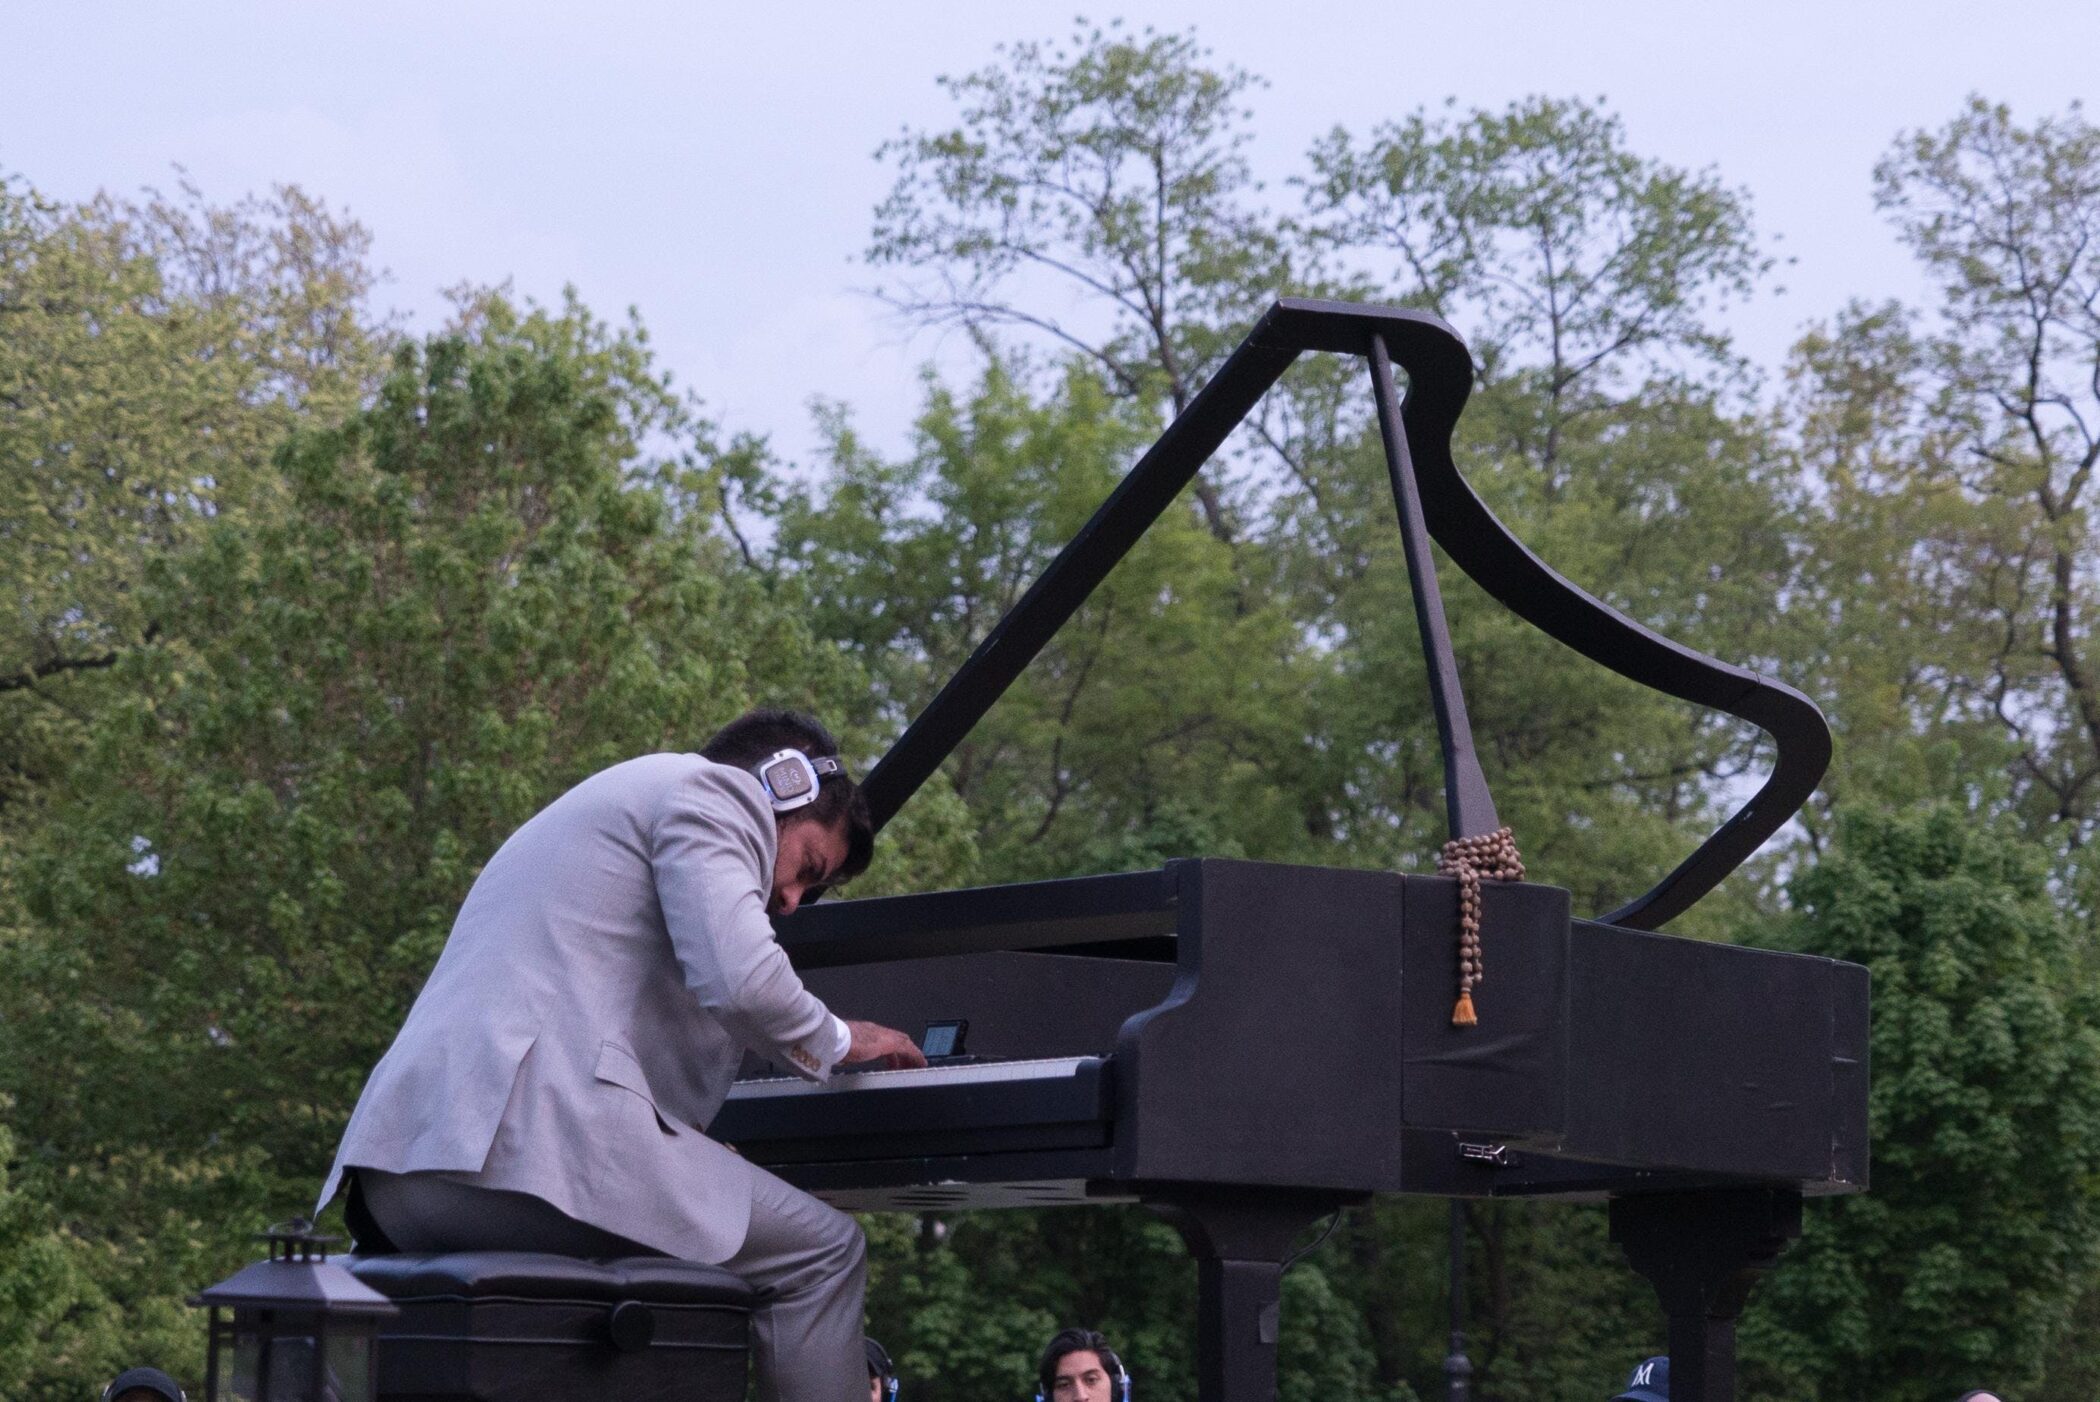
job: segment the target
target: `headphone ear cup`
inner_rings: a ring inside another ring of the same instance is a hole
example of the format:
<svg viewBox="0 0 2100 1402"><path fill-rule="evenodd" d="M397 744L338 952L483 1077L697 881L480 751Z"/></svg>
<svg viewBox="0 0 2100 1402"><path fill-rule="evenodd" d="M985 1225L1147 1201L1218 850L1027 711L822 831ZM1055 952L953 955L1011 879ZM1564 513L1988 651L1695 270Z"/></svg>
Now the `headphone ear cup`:
<svg viewBox="0 0 2100 1402"><path fill-rule="evenodd" d="M1116 1391L1119 1402L1131 1402L1131 1377L1119 1354L1105 1348L1101 1352L1106 1360L1111 1366L1116 1384Z"/></svg>

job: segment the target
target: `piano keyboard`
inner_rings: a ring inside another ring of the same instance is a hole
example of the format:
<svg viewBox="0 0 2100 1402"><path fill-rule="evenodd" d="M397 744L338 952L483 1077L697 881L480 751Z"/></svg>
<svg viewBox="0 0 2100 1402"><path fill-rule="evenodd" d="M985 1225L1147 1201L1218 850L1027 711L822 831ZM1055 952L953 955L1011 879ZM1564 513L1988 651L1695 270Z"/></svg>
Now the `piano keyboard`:
<svg viewBox="0 0 2100 1402"><path fill-rule="evenodd" d="M738 1081L707 1132L764 1165L813 1164L1055 1149L1099 1149L1109 1144L1114 1111L1111 1059L1085 1056L969 1063L904 1070L874 1070L839 1074L826 1084L785 1077Z"/></svg>
<svg viewBox="0 0 2100 1402"><path fill-rule="evenodd" d="M796 1077L757 1078L736 1082L729 1093L729 1100L756 1100L787 1096L830 1095L866 1091L889 1091L920 1087L973 1085L1074 1078L1088 1063L1099 1064L1097 1057L1068 1057L979 1062L896 1070L843 1071L835 1074L829 1082L815 1082Z"/></svg>

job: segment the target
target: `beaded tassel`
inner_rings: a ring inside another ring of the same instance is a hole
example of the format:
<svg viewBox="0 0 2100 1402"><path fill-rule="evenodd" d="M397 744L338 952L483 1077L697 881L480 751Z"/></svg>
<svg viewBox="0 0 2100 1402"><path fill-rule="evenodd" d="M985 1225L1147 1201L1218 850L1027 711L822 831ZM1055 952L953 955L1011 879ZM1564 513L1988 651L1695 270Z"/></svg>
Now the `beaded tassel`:
<svg viewBox="0 0 2100 1402"><path fill-rule="evenodd" d="M1459 994L1451 1018L1452 1026L1475 1026L1478 1021L1471 994L1482 980L1484 968L1481 941L1481 880L1522 880L1525 872L1511 829L1505 826L1491 833L1453 839L1440 849L1438 874L1457 878L1460 887Z"/></svg>

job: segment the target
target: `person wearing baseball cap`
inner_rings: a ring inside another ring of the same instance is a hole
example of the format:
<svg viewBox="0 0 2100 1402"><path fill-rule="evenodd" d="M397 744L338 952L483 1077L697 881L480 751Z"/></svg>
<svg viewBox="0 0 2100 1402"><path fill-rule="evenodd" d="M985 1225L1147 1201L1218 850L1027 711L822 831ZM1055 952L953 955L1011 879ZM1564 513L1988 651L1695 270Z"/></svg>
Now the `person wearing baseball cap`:
<svg viewBox="0 0 2100 1402"><path fill-rule="evenodd" d="M185 1393L169 1374L154 1367L136 1367L128 1370L117 1376L102 1392L101 1402L185 1402Z"/></svg>
<svg viewBox="0 0 2100 1402"><path fill-rule="evenodd" d="M1624 1390L1613 1398L1611 1402L1669 1402L1669 1360L1666 1355L1651 1357L1636 1365L1631 1372Z"/></svg>

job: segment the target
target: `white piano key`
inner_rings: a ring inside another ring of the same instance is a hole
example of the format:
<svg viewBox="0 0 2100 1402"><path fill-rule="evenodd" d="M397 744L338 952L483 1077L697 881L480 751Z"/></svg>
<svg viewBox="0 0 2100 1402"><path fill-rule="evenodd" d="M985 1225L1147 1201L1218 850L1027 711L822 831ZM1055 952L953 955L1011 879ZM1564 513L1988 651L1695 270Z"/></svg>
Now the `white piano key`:
<svg viewBox="0 0 2100 1402"><path fill-rule="evenodd" d="M1100 1060L1091 1056L974 1063L900 1070L874 1070L836 1073L827 1084L791 1077L761 1078L736 1082L727 1096L732 1101L806 1095L823 1095L929 1086L997 1083L1068 1078L1077 1075L1080 1067Z"/></svg>

